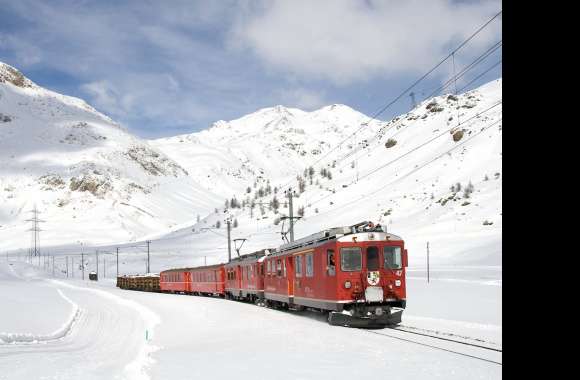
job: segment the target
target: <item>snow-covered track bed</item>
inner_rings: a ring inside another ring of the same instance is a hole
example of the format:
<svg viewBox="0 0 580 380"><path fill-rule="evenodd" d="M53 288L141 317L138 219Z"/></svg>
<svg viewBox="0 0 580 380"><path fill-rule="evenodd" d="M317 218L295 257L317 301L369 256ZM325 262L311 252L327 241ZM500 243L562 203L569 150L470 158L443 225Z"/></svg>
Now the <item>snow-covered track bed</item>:
<svg viewBox="0 0 580 380"><path fill-rule="evenodd" d="M459 344L463 344L471 346L478 347L495 351L502 352L501 347L497 345L497 343L478 338L442 331L425 329L411 326L399 325L390 329L392 329L418 335L425 336L437 339L454 342Z"/></svg>
<svg viewBox="0 0 580 380"><path fill-rule="evenodd" d="M500 349L467 342L463 340L459 340L408 330L404 328L395 327L382 330L361 330L368 333L383 336L387 338L397 340L430 348L435 350L444 351L452 354L471 358L475 360L491 363L502 366L502 350Z"/></svg>

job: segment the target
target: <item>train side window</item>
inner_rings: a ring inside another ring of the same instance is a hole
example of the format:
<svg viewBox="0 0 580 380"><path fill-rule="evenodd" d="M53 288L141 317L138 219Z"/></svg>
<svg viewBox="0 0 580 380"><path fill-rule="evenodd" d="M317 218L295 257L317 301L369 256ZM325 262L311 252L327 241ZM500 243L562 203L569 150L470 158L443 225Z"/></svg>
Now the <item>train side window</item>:
<svg viewBox="0 0 580 380"><path fill-rule="evenodd" d="M271 272L271 262L269 259L267 262L267 274L270 274Z"/></svg>
<svg viewBox="0 0 580 380"><path fill-rule="evenodd" d="M380 265L378 248L375 246L369 246L371 247L367 247L367 270L371 271L375 271L379 270Z"/></svg>
<svg viewBox="0 0 580 380"><path fill-rule="evenodd" d="M302 277L302 256L299 255L295 257L296 276L297 277Z"/></svg>
<svg viewBox="0 0 580 380"><path fill-rule="evenodd" d="M392 269L401 269L402 265L401 248L394 246L386 246L383 248L384 260L384 267Z"/></svg>
<svg viewBox="0 0 580 380"><path fill-rule="evenodd" d="M284 259L282 260L283 268L283 276L285 279L286 275L286 260Z"/></svg>
<svg viewBox="0 0 580 380"><path fill-rule="evenodd" d="M282 260L278 259L276 262L276 273L278 277L281 277L282 275Z"/></svg>
<svg viewBox="0 0 580 380"><path fill-rule="evenodd" d="M341 270L346 272L353 271L360 271L362 268L362 256L360 247L344 247L346 248L341 248L340 252L341 256Z"/></svg>
<svg viewBox="0 0 580 380"><path fill-rule="evenodd" d="M311 253L305 255L306 260L306 276L309 277L313 277L314 271L313 258L313 254Z"/></svg>
<svg viewBox="0 0 580 380"><path fill-rule="evenodd" d="M327 264L326 271L327 275L332 276L334 276L336 272L335 263L335 259L334 250L327 250Z"/></svg>

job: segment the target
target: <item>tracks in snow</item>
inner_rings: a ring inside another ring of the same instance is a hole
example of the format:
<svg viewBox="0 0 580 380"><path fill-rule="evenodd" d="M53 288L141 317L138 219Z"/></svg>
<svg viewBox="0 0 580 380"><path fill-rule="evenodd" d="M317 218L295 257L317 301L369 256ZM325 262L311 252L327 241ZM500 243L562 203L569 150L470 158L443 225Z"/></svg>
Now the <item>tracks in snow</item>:
<svg viewBox="0 0 580 380"><path fill-rule="evenodd" d="M473 342L486 342L480 339L467 337L459 335L432 330L428 330L407 326L401 326L388 328L382 331L364 330L365 332L422 346L455 354L502 366L502 349L483 345ZM460 338L454 340L452 337ZM414 339L409 338L413 335Z"/></svg>

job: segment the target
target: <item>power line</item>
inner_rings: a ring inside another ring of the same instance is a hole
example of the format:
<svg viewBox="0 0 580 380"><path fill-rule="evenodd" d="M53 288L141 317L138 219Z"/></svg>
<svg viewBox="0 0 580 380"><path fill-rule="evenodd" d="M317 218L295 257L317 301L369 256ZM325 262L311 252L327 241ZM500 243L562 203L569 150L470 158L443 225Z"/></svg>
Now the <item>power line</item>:
<svg viewBox="0 0 580 380"><path fill-rule="evenodd" d="M463 76L470 70L478 65L502 45L502 41L500 40L469 64L462 69L458 74L450 77L445 84L439 87L423 100L424 101L429 98L442 91L455 81ZM337 162L343 161L353 155L357 154L359 151L367 149L374 141L378 141L381 135L385 134L396 126L401 124L404 119L402 118L398 122L382 128L372 137L368 139L368 147L359 147L355 148L344 156L338 159ZM403 131L402 129L389 137L393 138ZM415 121L405 126L408 128L419 121ZM338 167L339 170L344 168L349 163L345 163L344 165ZM362 155L353 158L353 162L357 161ZM457 91L461 92L466 86Z"/></svg>
<svg viewBox="0 0 580 380"><path fill-rule="evenodd" d="M343 140L337 145L309 166L314 166L328 156L332 152L335 150L361 130L399 100L408 93L418 84L432 73L451 57L460 50L494 20L502 14L503 10L501 10L492 17L472 34L450 53L424 74L403 91L394 99L388 103L372 116L371 116L367 122L362 123L360 127L353 133ZM291 180L279 187L284 188L294 180Z"/></svg>
<svg viewBox="0 0 580 380"><path fill-rule="evenodd" d="M502 104L502 100L484 110L465 120L459 124L451 128L447 129L439 134L423 143L408 151L394 159L372 170L358 179L361 180L390 165L398 161L419 149L425 146L446 134L451 130L472 120L478 117L496 107ZM335 191L334 193L328 194L310 204L311 206L316 204L328 198L336 193Z"/></svg>
<svg viewBox="0 0 580 380"><path fill-rule="evenodd" d="M397 182L413 174L428 165L443 157L448 153L458 148L482 133L496 124L502 121L502 118L501 118L490 124L463 141L463 142L456 145L439 155L420 166L412 170L408 173L385 185L376 190L366 194L359 198L336 207L330 209L321 213L313 215L313 217L321 216L358 202L365 199L383 190L387 187L392 185Z"/></svg>
<svg viewBox="0 0 580 380"><path fill-rule="evenodd" d="M499 61L474 78L468 83L459 90L460 91L462 91L477 80L502 63L502 60L499 60Z"/></svg>

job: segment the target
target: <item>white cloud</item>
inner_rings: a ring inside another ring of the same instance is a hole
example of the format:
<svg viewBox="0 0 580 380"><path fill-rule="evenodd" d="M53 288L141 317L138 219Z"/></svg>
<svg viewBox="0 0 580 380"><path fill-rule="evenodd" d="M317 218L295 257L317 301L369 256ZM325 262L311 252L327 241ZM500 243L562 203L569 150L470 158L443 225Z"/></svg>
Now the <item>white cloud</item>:
<svg viewBox="0 0 580 380"><path fill-rule="evenodd" d="M384 77L405 72L410 73L425 69L449 52L450 47L467 37L502 7L500 1L467 2L457 3L447 0L388 0L363 2L356 0L301 0L287 1L280 0L266 2L241 12L230 38L230 45L240 49L249 48L269 66L306 78L321 78L328 79L337 84L347 84L377 76ZM487 28L469 47L478 48L498 37L501 31L498 23Z"/></svg>
<svg viewBox="0 0 580 380"><path fill-rule="evenodd" d="M316 91L309 90L302 88L296 88L294 89L289 89L280 91L279 94L282 103L287 105L305 110L314 110L328 104L323 93Z"/></svg>

